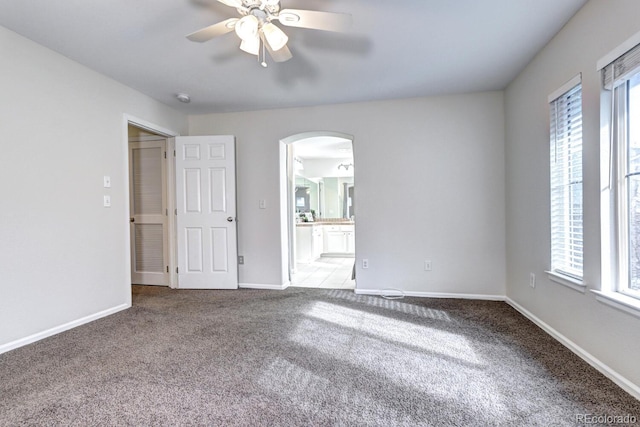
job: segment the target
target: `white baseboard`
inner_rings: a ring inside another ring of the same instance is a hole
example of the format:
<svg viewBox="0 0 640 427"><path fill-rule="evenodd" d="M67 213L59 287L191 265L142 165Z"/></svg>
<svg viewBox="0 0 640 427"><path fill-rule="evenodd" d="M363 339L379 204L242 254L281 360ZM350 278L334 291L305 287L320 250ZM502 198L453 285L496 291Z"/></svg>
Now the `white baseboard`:
<svg viewBox="0 0 640 427"><path fill-rule="evenodd" d="M640 387L632 382L595 357L584 349L569 339L510 298L504 300L511 306L538 326L578 356L584 360L635 398L640 400Z"/></svg>
<svg viewBox="0 0 640 427"><path fill-rule="evenodd" d="M9 351L32 343L57 334L82 325L118 312L130 308L132 304L123 304L114 307L64 324L8 343L6 344L0 345L0 354L4 353Z"/></svg>
<svg viewBox="0 0 640 427"><path fill-rule="evenodd" d="M499 301L505 301L505 296L501 295L491 295L471 294L449 293L427 292L404 291L396 289L360 289L356 287L355 293L364 295L395 296L420 297L425 298L440 298L465 299Z"/></svg>
<svg viewBox="0 0 640 427"><path fill-rule="evenodd" d="M250 289L273 290L283 290L289 287L290 283L286 282L281 285L265 284L240 283L239 284L239 288Z"/></svg>

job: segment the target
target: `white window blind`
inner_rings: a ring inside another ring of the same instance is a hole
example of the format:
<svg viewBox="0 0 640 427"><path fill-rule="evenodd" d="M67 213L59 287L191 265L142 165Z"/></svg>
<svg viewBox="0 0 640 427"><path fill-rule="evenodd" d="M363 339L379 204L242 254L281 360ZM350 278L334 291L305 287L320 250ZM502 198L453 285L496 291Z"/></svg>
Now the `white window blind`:
<svg viewBox="0 0 640 427"><path fill-rule="evenodd" d="M608 90L612 90L613 87L629 78L631 74L637 73L637 71L640 66L640 44L639 44L619 57L602 69L603 87Z"/></svg>
<svg viewBox="0 0 640 427"><path fill-rule="evenodd" d="M550 179L551 215L551 271L580 279L583 274L583 245L582 146L582 98L580 76L570 82L570 89L565 91L563 86L562 94L550 100Z"/></svg>

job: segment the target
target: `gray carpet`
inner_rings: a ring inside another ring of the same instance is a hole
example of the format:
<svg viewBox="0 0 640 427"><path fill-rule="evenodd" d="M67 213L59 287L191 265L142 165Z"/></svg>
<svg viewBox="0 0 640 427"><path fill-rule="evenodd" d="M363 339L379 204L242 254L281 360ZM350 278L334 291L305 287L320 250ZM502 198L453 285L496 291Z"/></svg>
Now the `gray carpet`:
<svg viewBox="0 0 640 427"><path fill-rule="evenodd" d="M136 286L133 290L133 308L0 356L0 425L177 425L306 426L345 425L410 426L516 426L581 425L579 415L640 416L640 403L627 394L503 302L420 299L387 300L342 290L291 289L284 291L185 291Z"/></svg>

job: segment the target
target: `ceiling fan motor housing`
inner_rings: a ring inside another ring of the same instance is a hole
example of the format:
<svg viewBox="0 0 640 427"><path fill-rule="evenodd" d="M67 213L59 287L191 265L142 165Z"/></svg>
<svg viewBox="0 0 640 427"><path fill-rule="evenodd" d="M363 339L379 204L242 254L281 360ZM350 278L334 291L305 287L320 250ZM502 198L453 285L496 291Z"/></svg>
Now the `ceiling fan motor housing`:
<svg viewBox="0 0 640 427"><path fill-rule="evenodd" d="M280 9L280 2L272 0L242 0L243 8L239 8L238 11L241 15L253 15L262 20L263 22L264 20L271 21L271 15L274 15L278 13Z"/></svg>

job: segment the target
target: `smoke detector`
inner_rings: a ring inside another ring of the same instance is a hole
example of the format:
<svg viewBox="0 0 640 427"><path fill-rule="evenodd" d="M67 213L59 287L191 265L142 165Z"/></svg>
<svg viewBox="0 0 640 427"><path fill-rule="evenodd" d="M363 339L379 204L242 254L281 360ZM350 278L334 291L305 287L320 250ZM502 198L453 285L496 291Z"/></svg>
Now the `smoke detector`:
<svg viewBox="0 0 640 427"><path fill-rule="evenodd" d="M182 93L178 93L176 96L176 97L180 102L185 103L190 103L190 97L188 94Z"/></svg>

